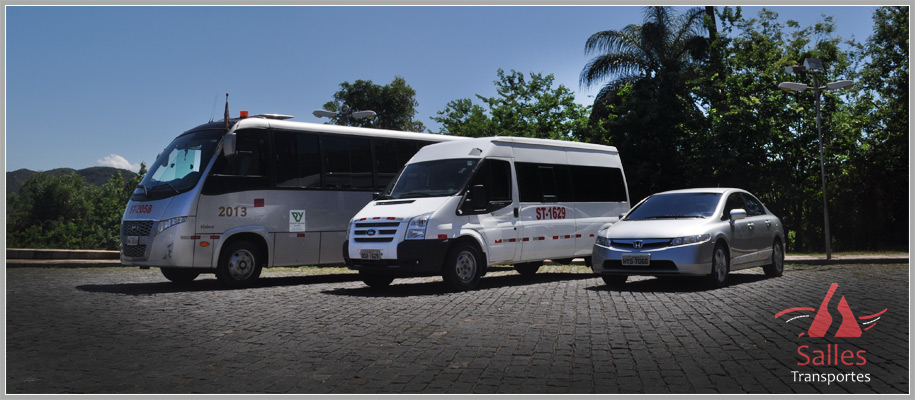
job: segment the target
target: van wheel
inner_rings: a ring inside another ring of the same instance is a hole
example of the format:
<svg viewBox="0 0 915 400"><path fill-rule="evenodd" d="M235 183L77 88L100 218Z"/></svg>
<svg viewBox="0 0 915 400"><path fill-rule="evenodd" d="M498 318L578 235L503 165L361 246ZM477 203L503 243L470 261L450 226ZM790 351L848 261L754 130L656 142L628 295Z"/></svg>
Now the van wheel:
<svg viewBox="0 0 915 400"><path fill-rule="evenodd" d="M442 275L446 284L455 290L464 291L475 288L479 283L482 276L483 265L483 258L480 252L475 245L467 243L456 243L449 251L445 259Z"/></svg>
<svg viewBox="0 0 915 400"><path fill-rule="evenodd" d="M375 274L367 273L360 271L359 274L361 280L368 286L372 288L382 288L386 287L390 285L394 279L394 277L390 275L380 274Z"/></svg>
<svg viewBox="0 0 915 400"><path fill-rule="evenodd" d="M707 278L707 285L713 288L719 288L727 285L727 281L729 269L729 252L726 245L718 242L715 247L712 260L711 271Z"/></svg>
<svg viewBox="0 0 915 400"><path fill-rule="evenodd" d="M197 277L199 276L199 273L194 271L180 268L176 268L162 267L160 269L165 278L172 282L179 283L185 283L193 281Z"/></svg>
<svg viewBox="0 0 915 400"><path fill-rule="evenodd" d="M772 264L763 267L764 272L767 277L777 277L783 275L784 265L784 252L780 240L775 239L772 250Z"/></svg>
<svg viewBox="0 0 915 400"><path fill-rule="evenodd" d="M239 240L230 243L222 250L216 272L216 276L222 283L231 287L242 287L250 284L259 277L262 269L262 265L264 261L257 247L251 242L244 240Z"/></svg>
<svg viewBox="0 0 915 400"><path fill-rule="evenodd" d="M520 275L525 276L530 276L535 275L543 263L541 262L529 262L525 263L514 264L514 268Z"/></svg>

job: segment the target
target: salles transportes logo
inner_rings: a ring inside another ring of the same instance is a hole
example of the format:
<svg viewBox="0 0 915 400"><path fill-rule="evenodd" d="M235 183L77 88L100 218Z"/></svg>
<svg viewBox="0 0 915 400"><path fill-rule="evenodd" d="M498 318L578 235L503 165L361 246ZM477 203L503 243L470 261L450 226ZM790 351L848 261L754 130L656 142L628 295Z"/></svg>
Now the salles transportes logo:
<svg viewBox="0 0 915 400"><path fill-rule="evenodd" d="M831 336L837 338L859 338L867 331L873 328L887 309L870 315L856 317L845 297L842 295L835 308L839 315L839 321L835 319L830 311L830 305L839 285L833 282L818 308L806 307L796 307L783 310L775 314L775 319L786 317L785 324L796 320L805 321L813 314L813 319L806 331L800 332L797 337L822 338ZM826 349L811 349L810 345L799 345L796 352L800 359L797 363L798 366L824 367L845 367L862 366L867 364L866 351L855 349L841 349L837 343L826 344ZM870 382L870 373L804 373L797 371L791 371L794 382L822 382L827 384L849 382ZM791 316L796 313L806 313L801 315Z"/></svg>

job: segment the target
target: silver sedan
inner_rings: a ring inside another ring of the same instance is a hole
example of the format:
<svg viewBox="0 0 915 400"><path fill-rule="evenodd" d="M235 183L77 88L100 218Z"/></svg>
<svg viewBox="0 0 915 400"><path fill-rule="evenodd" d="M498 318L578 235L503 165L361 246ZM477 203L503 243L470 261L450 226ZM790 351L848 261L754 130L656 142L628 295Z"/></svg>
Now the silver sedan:
<svg viewBox="0 0 915 400"><path fill-rule="evenodd" d="M592 269L609 285L622 285L630 275L669 276L704 276L712 288L726 286L729 271L762 266L767 276L773 277L782 275L784 263L784 231L780 220L774 215L753 195L741 189L723 188L706 188L671 191L652 195L641 201L613 226L599 232L593 251Z"/></svg>

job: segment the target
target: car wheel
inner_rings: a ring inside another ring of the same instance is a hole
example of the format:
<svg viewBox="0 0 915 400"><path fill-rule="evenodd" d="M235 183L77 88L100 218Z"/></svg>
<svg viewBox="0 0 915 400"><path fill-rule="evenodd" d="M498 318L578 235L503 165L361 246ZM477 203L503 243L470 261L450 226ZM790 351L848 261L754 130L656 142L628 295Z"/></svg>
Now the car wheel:
<svg viewBox="0 0 915 400"><path fill-rule="evenodd" d="M727 246L721 243L717 243L714 249L712 260L711 271L707 279L709 286L716 288L722 287L727 285L727 281L729 269L729 252Z"/></svg>
<svg viewBox="0 0 915 400"><path fill-rule="evenodd" d="M612 287L618 287L623 285L627 281L628 277L627 275L601 275L601 277L607 286Z"/></svg>
<svg viewBox="0 0 915 400"><path fill-rule="evenodd" d="M780 240L776 239L773 245L772 252L772 264L763 267L765 275L769 277L777 277L783 275L784 265L784 254L783 247Z"/></svg>
<svg viewBox="0 0 915 400"><path fill-rule="evenodd" d="M361 280L368 286L372 288L382 288L386 287L390 285L394 279L394 277L390 275L382 274L375 274L365 273L360 270L359 275Z"/></svg>
<svg viewBox="0 0 915 400"><path fill-rule="evenodd" d="M179 283L185 283L193 281L196 277L200 276L198 272L180 268L176 268L162 267L160 269L165 278L172 282Z"/></svg>
<svg viewBox="0 0 915 400"><path fill-rule="evenodd" d="M240 287L248 285L259 277L262 268L263 260L257 246L250 242L245 240L238 240L230 243L222 250L216 272L216 276L222 283L232 287Z"/></svg>
<svg viewBox="0 0 915 400"><path fill-rule="evenodd" d="M448 286L455 290L464 291L475 288L478 284L482 276L483 265L483 258L480 251L473 244L465 243L456 243L449 251L445 259L442 275L445 282Z"/></svg>
<svg viewBox="0 0 915 400"><path fill-rule="evenodd" d="M521 275L526 276L531 276L536 274L536 273L542 265L542 262L528 262L526 263L520 263L513 266L516 271Z"/></svg>

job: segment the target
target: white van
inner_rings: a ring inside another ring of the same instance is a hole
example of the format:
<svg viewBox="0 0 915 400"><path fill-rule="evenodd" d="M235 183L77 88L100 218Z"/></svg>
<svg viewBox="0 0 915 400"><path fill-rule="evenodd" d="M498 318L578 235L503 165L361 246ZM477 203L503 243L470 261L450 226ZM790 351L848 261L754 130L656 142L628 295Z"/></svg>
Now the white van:
<svg viewBox="0 0 915 400"><path fill-rule="evenodd" d="M395 277L439 275L455 290L468 290L477 286L488 265L513 264L520 274L535 274L545 259L564 261L576 257L590 258L597 231L615 223L629 208L628 191L618 152L614 147L552 140L509 137L495 137L440 143L424 147L414 156L380 196L359 211L350 223L343 251L345 261L350 268L358 270L363 281L371 287L388 286Z"/></svg>

